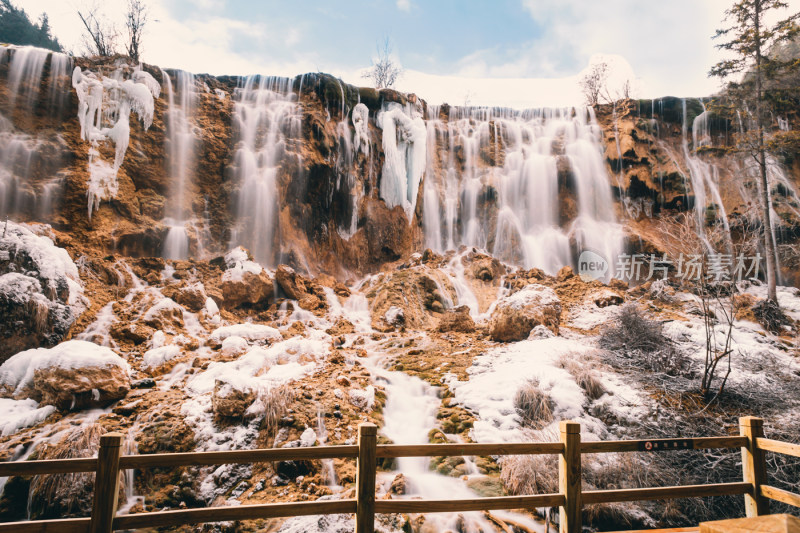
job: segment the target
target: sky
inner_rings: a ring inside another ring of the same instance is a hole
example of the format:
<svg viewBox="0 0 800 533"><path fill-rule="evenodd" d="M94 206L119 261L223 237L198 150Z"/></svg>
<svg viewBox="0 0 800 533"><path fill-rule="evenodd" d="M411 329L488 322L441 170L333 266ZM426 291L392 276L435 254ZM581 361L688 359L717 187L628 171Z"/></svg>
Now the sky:
<svg viewBox="0 0 800 533"><path fill-rule="evenodd" d="M594 62L604 61L612 65L612 86L631 78L636 97L709 96L720 88L719 80L707 78L707 71L721 56L712 37L733 0L501 0L481 2L470 0L304 0L285 1L253 0L145 0L151 13L143 40L142 60L166 68L178 68L197 73L241 75L264 74L292 76L307 72L325 71L355 85L370 85L361 75L376 55L376 46L388 37L392 44L392 56L406 71L395 88L417 94L431 103L440 103L529 107L582 103L578 80ZM92 0L12 0L34 19L47 12L53 32L68 49L81 53L81 24L75 11L88 6ZM101 10L121 28L126 0L103 0ZM800 0L788 0L790 13L800 11Z"/></svg>

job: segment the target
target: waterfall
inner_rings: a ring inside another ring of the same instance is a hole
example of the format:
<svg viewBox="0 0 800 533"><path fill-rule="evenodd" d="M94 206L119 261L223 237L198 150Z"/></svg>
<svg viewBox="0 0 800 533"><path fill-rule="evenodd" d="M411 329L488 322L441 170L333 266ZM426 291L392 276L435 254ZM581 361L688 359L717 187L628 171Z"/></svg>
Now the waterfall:
<svg viewBox="0 0 800 533"><path fill-rule="evenodd" d="M195 75L182 71L176 71L175 75L178 97L177 102L170 75L162 69L162 77L166 84L168 100L166 123L167 130L166 149L168 172L170 184L164 222L169 229L163 248L163 256L170 259L187 259L189 255L189 238L187 230L187 224L192 215L191 199L186 193L190 191L192 177L195 170L195 146L197 139L191 119L194 113L195 102L197 97L195 89Z"/></svg>
<svg viewBox="0 0 800 533"><path fill-rule="evenodd" d="M60 127L65 103L68 97L69 76L72 60L67 55L38 48L6 46L0 48L0 64L8 63L7 85L9 96L5 103L0 104L0 217L26 213L47 221L63 186L64 174L61 169L66 148L64 140L56 130ZM47 112L43 117L35 112L39 108L46 108ZM45 129L38 126L35 121L46 121Z"/></svg>
<svg viewBox="0 0 800 533"><path fill-rule="evenodd" d="M561 267L573 263L573 249L590 248L612 261L623 248L622 231L615 218L612 194L602 155L600 130L591 108L538 109L519 112L506 109L484 108L451 108L447 121L440 117L440 107L430 106L428 115L427 132L428 153L424 195L423 224L426 246L440 252L463 245L486 249L498 258L530 268L539 267L552 274ZM569 166L579 208L569 224L560 209L560 166Z"/></svg>
<svg viewBox="0 0 800 533"><path fill-rule="evenodd" d="M243 87L236 88L233 124L235 140L235 152L233 160L234 181L238 186L234 211L236 223L232 231L231 246L242 245L249 249L255 259L270 266L276 262L278 250L278 219L279 201L277 184L281 170L291 171L288 167L293 152L286 147L289 142L299 139L302 118L292 90L291 79L256 75L246 78ZM300 162L298 150L296 157L297 167Z"/></svg>

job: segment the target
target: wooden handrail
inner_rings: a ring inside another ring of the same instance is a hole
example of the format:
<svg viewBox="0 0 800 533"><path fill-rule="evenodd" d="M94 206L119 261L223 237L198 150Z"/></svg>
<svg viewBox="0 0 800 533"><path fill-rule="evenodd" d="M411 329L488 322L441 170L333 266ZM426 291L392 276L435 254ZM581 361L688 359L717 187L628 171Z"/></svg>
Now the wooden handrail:
<svg viewBox="0 0 800 533"><path fill-rule="evenodd" d="M729 437L706 437L679 439L651 439L627 440L605 441L585 441L581 443L581 454L606 453L635 452L647 451L641 448L648 443L655 445L661 445L678 441L683 440L691 443L691 449L712 449L739 448L747 445L748 439L742 436L733 436Z"/></svg>
<svg viewBox="0 0 800 533"><path fill-rule="evenodd" d="M356 458L358 454L358 446L323 446L299 448L271 448L247 450L179 453L149 454L141 455L127 455L120 458L120 467L124 469L139 469L151 467L167 467L213 465L239 463L247 463L270 462L288 460L313 460L337 458Z"/></svg>
<svg viewBox="0 0 800 533"><path fill-rule="evenodd" d="M28 476L34 475L53 474L88 472L94 472L97 468L97 457L93 458L63 459L46 460L24 461L12 461L0 462L0 477L4 477L21 475Z"/></svg>
<svg viewBox="0 0 800 533"><path fill-rule="evenodd" d="M742 495L748 493L751 487L749 483L741 482L726 483L699 485L691 485L629 489L583 491L583 503L588 504L593 504L681 498L732 495Z"/></svg>
<svg viewBox="0 0 800 533"><path fill-rule="evenodd" d="M356 509L356 499L347 499L345 500L331 500L307 502L263 504L166 511L151 513L143 513L119 516L114 519L113 529L126 529L175 526L208 522L236 520L249 520L253 519L328 514L355 513Z"/></svg>
<svg viewBox="0 0 800 533"><path fill-rule="evenodd" d="M559 454L563 452L564 446L561 442L542 442L540 443L510 443L488 444L471 443L455 444L400 445L377 445L377 457L381 458L455 456L522 455Z"/></svg>
<svg viewBox="0 0 800 533"><path fill-rule="evenodd" d="M761 450L800 458L800 445L764 438L755 438L756 446L761 449Z"/></svg>
<svg viewBox="0 0 800 533"><path fill-rule="evenodd" d="M564 505L564 494L551 494L520 496L489 497L470 499L438 500L376 500L374 510L378 513L416 513L484 511L508 509L528 509L538 507L551 507Z"/></svg>
<svg viewBox="0 0 800 533"><path fill-rule="evenodd" d="M90 518L73 518L69 519L62 519L31 521L25 521L5 523L0 523L0 533L87 533L89 530Z"/></svg>
<svg viewBox="0 0 800 533"><path fill-rule="evenodd" d="M469 443L406 445L376 445L377 428L369 423L359 426L359 445L156 454L119 456L120 435L104 435L98 458L0 462L0 476L98 472L92 518L5 523L0 525L0 533L89 533L107 533L115 529L164 527L206 522L341 513L356 514L357 532L369 533L374 531L374 513L421 513L482 511L557 506L561 508L561 532L580 531L582 505L646 500L733 495L745 495L749 515L763 513L769 499L800 507L800 495L765 484L765 451L800 457L800 445L763 438L762 419L745 417L740 420L740 436L581 442L579 424L568 422L561 423L561 442L483 444ZM231 506L143 513L115 517L118 472L125 469L268 462L288 460L316 460L334 458L358 459L357 491L355 499ZM559 455L560 493L450 500L374 500L377 458L457 456L541 455ZM645 452L710 448L742 448L744 481L716 484L587 491L581 491L581 455L594 453Z"/></svg>
<svg viewBox="0 0 800 533"><path fill-rule="evenodd" d="M763 497L796 507L800 507L800 495L769 485L762 485L760 492Z"/></svg>

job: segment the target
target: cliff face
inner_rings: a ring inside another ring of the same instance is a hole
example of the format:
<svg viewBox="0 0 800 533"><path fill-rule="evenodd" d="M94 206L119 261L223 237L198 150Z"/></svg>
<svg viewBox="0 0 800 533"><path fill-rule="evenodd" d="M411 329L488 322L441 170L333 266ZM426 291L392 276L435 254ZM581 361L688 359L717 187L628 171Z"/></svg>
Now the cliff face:
<svg viewBox="0 0 800 533"><path fill-rule="evenodd" d="M350 86L324 74L309 74L291 79L195 76L145 65L143 69L161 89L153 100L152 123L146 130L132 98L129 143L117 171L88 216L99 161L111 168L119 147L110 137L95 141L84 133L77 117L84 108L69 79L75 66L98 80L116 80L115 88L105 82L96 133L114 129L128 100L123 85L144 87L145 76L120 57L101 62L9 47L0 60L2 134L8 141L2 157L3 214L18 221L51 223L62 243L133 257L212 258L241 243L266 265L285 263L305 273L329 273L343 279L372 272L428 247L438 252L464 245L481 247L510 262L554 272L587 247L612 254L627 251L679 252L670 239L691 218L701 238L722 228L736 238L753 232L753 183L741 157L728 153L734 127L709 115L699 100L630 101L597 109L597 115L581 110L537 110L520 113L509 110L430 106L413 95ZM797 258L787 251L800 235L796 190L800 169L796 162L777 167L774 192L786 273L795 270ZM591 228L619 224L594 236ZM383 138L387 128L392 128L392 141Z"/></svg>

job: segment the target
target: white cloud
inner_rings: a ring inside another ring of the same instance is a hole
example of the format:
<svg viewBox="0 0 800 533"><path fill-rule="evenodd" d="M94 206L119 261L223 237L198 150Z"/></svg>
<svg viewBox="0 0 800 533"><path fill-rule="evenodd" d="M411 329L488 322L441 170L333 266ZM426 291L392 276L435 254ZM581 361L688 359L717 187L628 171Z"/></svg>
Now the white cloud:
<svg viewBox="0 0 800 533"><path fill-rule="evenodd" d="M397 0L396 4L397 8L398 9L402 11L409 12L411 8L411 5L410 0Z"/></svg>

